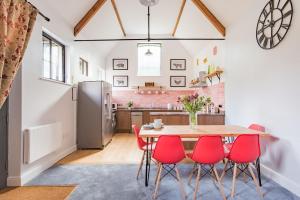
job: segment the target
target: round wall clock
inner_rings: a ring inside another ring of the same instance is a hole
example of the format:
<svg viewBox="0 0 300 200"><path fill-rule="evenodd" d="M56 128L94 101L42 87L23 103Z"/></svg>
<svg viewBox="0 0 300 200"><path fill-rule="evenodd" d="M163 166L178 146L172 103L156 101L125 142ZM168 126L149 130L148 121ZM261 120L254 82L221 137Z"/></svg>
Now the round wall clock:
<svg viewBox="0 0 300 200"><path fill-rule="evenodd" d="M263 10L258 20L256 32L256 36L257 42L260 47L264 49L271 49L275 47L283 40L287 33L291 25L293 14L293 6L291 0L270 0L266 5Z"/></svg>

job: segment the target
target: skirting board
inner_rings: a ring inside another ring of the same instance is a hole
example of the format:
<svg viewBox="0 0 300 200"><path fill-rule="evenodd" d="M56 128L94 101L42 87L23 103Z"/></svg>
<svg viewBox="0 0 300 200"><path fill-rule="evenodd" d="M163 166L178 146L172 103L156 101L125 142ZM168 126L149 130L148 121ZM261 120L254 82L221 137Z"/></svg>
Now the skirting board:
<svg viewBox="0 0 300 200"><path fill-rule="evenodd" d="M72 153L77 150L77 146L75 145L60 153L59 155L52 159L44 163L43 164L42 166L34 168L21 176L8 177L7 180L7 185L10 186L22 186L24 185L37 176L41 173L46 170L52 166L61 159Z"/></svg>
<svg viewBox="0 0 300 200"><path fill-rule="evenodd" d="M300 184L299 186L296 182L292 181L279 173L262 164L261 165L261 170L262 174L280 185L296 195L300 197Z"/></svg>

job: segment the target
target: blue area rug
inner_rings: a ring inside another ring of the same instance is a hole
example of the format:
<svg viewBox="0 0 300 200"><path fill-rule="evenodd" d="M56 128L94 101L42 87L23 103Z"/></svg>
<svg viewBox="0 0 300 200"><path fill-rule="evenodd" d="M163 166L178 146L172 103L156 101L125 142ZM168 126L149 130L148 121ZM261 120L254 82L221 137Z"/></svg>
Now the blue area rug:
<svg viewBox="0 0 300 200"><path fill-rule="evenodd" d="M58 165L47 170L29 183L28 185L56 185L76 184L78 185L70 197L70 200L148 200L152 199L152 194L154 190L154 181L156 170L156 166L151 166L150 183L149 187L144 187L144 170L138 181L136 179L137 165ZM263 186L261 189L264 194L264 200L300 200L300 198L294 195L269 179L263 178ZM161 181L158 199L165 200L174 200L181 199L178 182L171 176L168 176ZM234 199L241 200L249 200L260 199L257 193L253 181L249 178L246 184L241 177L237 180L236 187L236 194ZM203 200L217 200L222 199L216 184L208 175L200 181L200 192L198 198L201 196ZM193 199L193 193L195 180L195 176L190 187L187 183L187 181L192 165L183 164L178 166L180 172L184 183L188 199ZM224 177L223 183L227 199L230 199L231 181L231 174ZM220 174L222 165L217 168Z"/></svg>

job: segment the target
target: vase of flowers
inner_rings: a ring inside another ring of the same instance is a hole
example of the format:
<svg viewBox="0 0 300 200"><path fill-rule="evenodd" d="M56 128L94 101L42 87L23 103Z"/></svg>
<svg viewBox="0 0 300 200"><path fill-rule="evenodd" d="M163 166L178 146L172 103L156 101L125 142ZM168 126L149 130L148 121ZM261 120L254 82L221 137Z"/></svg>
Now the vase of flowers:
<svg viewBox="0 0 300 200"><path fill-rule="evenodd" d="M189 124L192 129L194 129L197 124L197 113L191 112L189 112Z"/></svg>
<svg viewBox="0 0 300 200"><path fill-rule="evenodd" d="M192 129L194 129L197 124L197 112L202 111L205 106L211 102L211 98L209 97L201 96L200 97L198 93L196 93L192 95L187 95L179 96L177 102L181 103L183 105L185 112L186 110L189 114L189 124Z"/></svg>

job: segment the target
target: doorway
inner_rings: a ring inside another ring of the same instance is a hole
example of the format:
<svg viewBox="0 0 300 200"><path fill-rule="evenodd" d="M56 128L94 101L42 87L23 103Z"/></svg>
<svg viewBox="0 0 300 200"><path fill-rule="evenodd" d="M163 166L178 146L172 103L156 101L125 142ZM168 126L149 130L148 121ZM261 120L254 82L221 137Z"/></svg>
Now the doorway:
<svg viewBox="0 0 300 200"><path fill-rule="evenodd" d="M5 103L0 110L0 189L2 189L6 187L7 185L7 181L8 171L7 167L8 155L7 150L8 152L8 98Z"/></svg>

